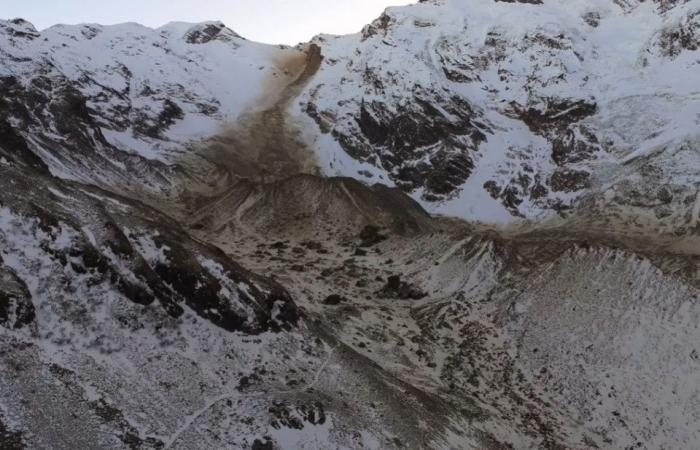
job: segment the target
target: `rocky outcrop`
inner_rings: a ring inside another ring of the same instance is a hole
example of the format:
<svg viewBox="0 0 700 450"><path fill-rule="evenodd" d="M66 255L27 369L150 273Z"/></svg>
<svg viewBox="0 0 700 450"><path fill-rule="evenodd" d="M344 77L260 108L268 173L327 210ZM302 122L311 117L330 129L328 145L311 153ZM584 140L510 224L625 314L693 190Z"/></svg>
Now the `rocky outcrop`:
<svg viewBox="0 0 700 450"><path fill-rule="evenodd" d="M31 170L12 165L3 168L5 188L0 196L1 211L0 234L7 271L2 273L4 287L0 319L10 327L18 328L31 323L35 315L33 302L45 302L47 289L53 292L54 299L78 290L86 301L100 292L90 286L105 285L126 301L145 306L159 304L167 314L174 318L182 317L187 307L215 325L232 332L258 333L272 329L278 330L295 326L298 316L293 302L282 286L246 271L217 249L195 241L171 219L136 202L102 191L63 183ZM63 306L69 309L70 301Z"/></svg>
<svg viewBox="0 0 700 450"><path fill-rule="evenodd" d="M656 39L655 45L657 46L661 54L669 58L674 58L679 56L682 52L689 51L691 52L700 49L700 10L683 16L677 23L672 24L662 31Z"/></svg>
<svg viewBox="0 0 700 450"><path fill-rule="evenodd" d="M189 30L184 37L187 43L192 44L205 44L215 40L219 40L225 42L229 42L236 39L243 39L238 35L220 22L210 22L197 25Z"/></svg>
<svg viewBox="0 0 700 450"><path fill-rule="evenodd" d="M487 129L479 120L479 116L468 103L457 97L448 100L440 98L435 92L416 92L413 105L398 112L389 111L379 102L361 103L358 115L353 118L358 127L351 131L332 130L333 134L350 155L362 161L374 161L394 174L393 181L406 191L411 192L419 188L425 188L424 199L431 201L443 199L451 194L469 178L474 167L473 160L478 145L487 139L483 131ZM440 109L434 107L436 103L443 105Z"/></svg>
<svg viewBox="0 0 700 450"><path fill-rule="evenodd" d="M658 9L642 7L639 1L625 1L607 9L583 3L496 1L480 1L468 8L457 0L423 1L412 7L390 9L364 30L361 38L320 36L316 39L327 59L305 95L302 111L315 120L321 133L329 133L337 140L344 153L371 169L358 170L353 176L385 176L433 211L467 210L471 219L504 221L502 211L515 218L573 214L582 199L603 194L596 191L595 174L601 164L606 165L606 177L626 178L625 156L636 149L656 146L658 141L679 143L674 124L672 101L657 92L676 90L694 113L698 110L697 101L689 97L681 76L672 81L665 75L670 63L681 74L693 70L692 54L697 51L694 27L696 13L689 2L658 2ZM644 37L631 39L623 47L605 44L607 29L614 22L637 37L647 14L658 15ZM629 110L639 111L640 123L628 122ZM617 71L609 71L611 60L626 62ZM693 138L682 131L681 141ZM335 165L325 170L337 174ZM543 18L557 16L555 23ZM472 205L489 204L481 209Z"/></svg>
<svg viewBox="0 0 700 450"><path fill-rule="evenodd" d="M0 271L0 325L4 326L11 329L19 329L31 325L35 319L35 311L30 294L25 283L12 271L3 267Z"/></svg>

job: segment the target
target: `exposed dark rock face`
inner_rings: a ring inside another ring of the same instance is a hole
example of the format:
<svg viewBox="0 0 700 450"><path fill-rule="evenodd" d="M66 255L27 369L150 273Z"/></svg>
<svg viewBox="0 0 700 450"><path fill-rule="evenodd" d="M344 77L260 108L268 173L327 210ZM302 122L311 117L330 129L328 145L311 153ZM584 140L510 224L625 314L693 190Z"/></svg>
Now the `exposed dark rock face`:
<svg viewBox="0 0 700 450"><path fill-rule="evenodd" d="M186 42L190 44L205 44L215 40L229 41L234 38L243 39L220 22L212 22L210 23L198 25L189 31L185 36Z"/></svg>
<svg viewBox="0 0 700 450"><path fill-rule="evenodd" d="M163 249L168 262L157 262L153 268L167 286L178 294L180 298L203 317L229 331L245 330L251 332L265 331L271 327L278 329L280 325L287 327L295 324L298 318L295 307L288 293L276 284L259 279L232 262L221 253L210 251L208 255L220 268L225 279L232 281L234 286L247 285L245 290L240 289L235 293L237 302L255 309L255 325L250 327L251 317L232 301L221 294L223 288L222 281L216 277L197 260L191 250L178 244L185 236L156 237L155 244ZM281 317L272 317L271 312L276 306L280 308ZM279 319L279 324L274 323Z"/></svg>
<svg viewBox="0 0 700 450"><path fill-rule="evenodd" d="M563 192L568 193L580 192L590 187L590 173L582 169L578 169L575 165L596 159L603 149L596 135L582 121L596 113L598 107L593 101L546 98L534 102L537 106L524 107L517 104L511 104L511 112L528 126L532 132L545 138L551 143L551 158L558 168L549 176L537 173L529 165L523 165L521 170L507 183L490 180L484 184L484 188L493 198L498 200L515 216L521 216L520 207L526 200L561 213L569 208L557 200L549 198L549 193Z"/></svg>
<svg viewBox="0 0 700 450"><path fill-rule="evenodd" d="M31 325L35 319L35 311L30 294L24 282L17 277L15 273L2 267L0 270L0 325L4 326L11 329L20 329Z"/></svg>
<svg viewBox="0 0 700 450"><path fill-rule="evenodd" d="M577 125L583 120L595 114L597 110L597 106L595 102L584 100L560 99L546 98L536 103L539 105L525 108L516 104L511 105L514 111L533 132L549 139L552 143L552 158L556 164L562 166L567 164L581 162L592 158L600 149L597 137L584 126Z"/></svg>
<svg viewBox="0 0 700 450"><path fill-rule="evenodd" d="M252 450L274 450L274 445L272 441L262 441L258 439L256 439L253 443L251 449Z"/></svg>
<svg viewBox="0 0 700 450"><path fill-rule="evenodd" d="M289 404L281 402L275 402L268 410L272 418L272 424L273 428L280 429L284 427L292 429L301 430L307 425L323 425L326 421L326 416L323 404L319 402L315 402L312 404L301 404L295 407Z"/></svg>
<svg viewBox="0 0 700 450"><path fill-rule="evenodd" d="M361 241L360 243L360 247L371 247L381 242L387 238L380 233L380 228L376 226L372 225L367 225L361 230L359 237Z"/></svg>
<svg viewBox="0 0 700 450"><path fill-rule="evenodd" d="M170 235L162 234L155 239L155 245L163 249L168 262L157 262L150 268L161 279L150 285L155 293L159 294L159 300L176 316L180 314L181 308L179 304L184 302L204 318L229 331L243 331L255 333L271 329L288 328L296 324L298 317L296 308L287 292L281 286L250 274L216 250L200 248L193 252L194 248L183 246L179 243L188 238L177 234ZM196 254L206 255L219 268L221 277L217 277L196 258ZM227 290L234 298L221 294ZM274 309L278 309L276 317L271 313ZM245 309L252 309L253 316ZM245 289L231 287L245 286ZM232 283L227 287L223 283Z"/></svg>
<svg viewBox="0 0 700 450"><path fill-rule="evenodd" d="M23 441L22 432L12 430L3 422L3 418L0 413L0 447L4 450L25 450L26 447Z"/></svg>
<svg viewBox="0 0 700 450"><path fill-rule="evenodd" d="M157 301L171 317L181 317L185 304L203 318L226 330L254 333L292 328L299 318L296 307L287 292L276 283L248 272L216 248L195 241L171 219L138 203L106 192L52 180L29 166L19 166L5 171L3 183L13 188L1 190L0 203L18 219L5 225L4 234L0 233L5 246L12 244L12 233L22 232L11 227L25 222L44 255L42 264L55 264L58 278L65 271L87 277L91 283L108 283L127 300L146 307ZM32 301L23 279L31 274L7 271L2 272L4 288L0 300L0 321L11 329L30 325L34 318ZM98 237L90 237L79 232L85 226ZM73 236L69 244L58 239L61 234ZM21 258L24 264L39 264ZM47 186L53 194L48 195Z"/></svg>
<svg viewBox="0 0 700 450"><path fill-rule="evenodd" d="M335 306L340 304L346 301L343 297L337 294L333 294L323 299L323 304L331 306Z"/></svg>
<svg viewBox="0 0 700 450"><path fill-rule="evenodd" d="M374 101L360 103L353 119L356 124L349 129L332 128L334 136L351 156L359 160L380 164L393 174L393 179L404 191L411 192L422 187L426 190L424 197L428 200L437 200L447 198L467 180L473 168L473 154L481 143L485 141L488 128L480 119L480 114L467 102L459 97L444 98L437 92L427 91L417 87L411 104L397 112L388 110L385 104ZM323 121L310 103L306 109L323 127ZM375 89L380 92L384 88L376 77ZM371 71L364 74L368 81L374 76ZM425 159L426 151L431 155Z"/></svg>
<svg viewBox="0 0 700 450"><path fill-rule="evenodd" d="M683 51L695 51L700 49L700 12L696 12L688 15L683 18L680 23L663 31L658 38L656 45L659 47L663 55L670 58L678 57Z"/></svg>
<svg viewBox="0 0 700 450"><path fill-rule="evenodd" d="M520 190L513 186L501 186L495 181L491 180L486 182L483 187L494 199L501 201L504 206L513 214L517 216L521 215L518 207L523 202Z"/></svg>
<svg viewBox="0 0 700 450"><path fill-rule="evenodd" d="M591 26L595 28L595 27L599 27L601 18L600 13L593 11L586 13L583 17L584 21Z"/></svg>
<svg viewBox="0 0 700 450"><path fill-rule="evenodd" d="M400 275L393 275L388 277L386 284L379 293L380 297L391 298L396 298L404 300L419 300L427 296L425 292L407 282L402 281Z"/></svg>
<svg viewBox="0 0 700 450"><path fill-rule="evenodd" d="M178 119L182 119L184 116L182 109L175 103L169 99L166 99L163 103L163 108L156 118L152 120L146 114L140 114L138 120L133 124L136 131L152 138L163 138L162 133L174 124Z"/></svg>
<svg viewBox="0 0 700 450"><path fill-rule="evenodd" d="M47 172L46 160L50 160L55 165L71 171L75 176L99 185L118 183L128 184L127 180L142 179L145 185L169 185L165 175L172 176L174 168L168 168L162 163L155 161L146 162L142 157L118 150L108 143L102 132L103 123L97 122L88 104L88 100L71 81L49 67L44 71L39 71L26 83L20 83L16 76L0 77L0 133L4 139L0 145L8 155L7 159ZM148 125L147 133L156 134L171 125L181 112L173 102L166 101L157 122ZM51 156L43 154L46 148L54 149Z"/></svg>
<svg viewBox="0 0 700 450"><path fill-rule="evenodd" d="M396 291L401 287L401 277L398 275L393 275L388 277L386 286L385 287L386 289Z"/></svg>
<svg viewBox="0 0 700 450"><path fill-rule="evenodd" d="M683 4L688 3L689 0L652 0L659 5L659 10L662 12L666 12L678 6Z"/></svg>
<svg viewBox="0 0 700 450"><path fill-rule="evenodd" d="M594 114L597 110L597 104L583 100L559 99L545 98L537 107L531 106L525 109L516 104L512 105L514 109L521 117L524 122L535 132L544 134L568 127Z"/></svg>
<svg viewBox="0 0 700 450"><path fill-rule="evenodd" d="M40 35L34 26L29 22L21 18L17 18L4 23L0 23L0 32L6 33L13 37L20 39L27 39L32 40L38 38Z"/></svg>
<svg viewBox="0 0 700 450"><path fill-rule="evenodd" d="M598 139L590 130L582 126L578 128L577 133L573 129L568 129L552 141L552 158L556 164L562 166L586 161L594 158L601 149Z"/></svg>
<svg viewBox="0 0 700 450"><path fill-rule="evenodd" d="M96 414L103 422L109 425L114 426L119 430L118 439L130 449L149 449L158 450L164 448L164 443L160 440L152 437L142 438L139 433L128 421L124 416L124 413L120 410L101 398L90 403Z"/></svg>
<svg viewBox="0 0 700 450"><path fill-rule="evenodd" d="M550 180L550 184L553 190L557 192L576 192L589 187L590 173L583 171L579 171L568 169L555 171Z"/></svg>
<svg viewBox="0 0 700 450"><path fill-rule="evenodd" d="M390 27L393 20L389 14L385 12L377 19L370 24L365 26L362 32L362 37L364 41L378 34L385 35L388 31Z"/></svg>
<svg viewBox="0 0 700 450"><path fill-rule="evenodd" d="M470 153L487 138L482 131L483 125L474 123L475 114L470 106L456 98L452 99L452 109L446 111L453 116L449 117L431 105L434 100L422 100L419 94L413 110L406 110L398 114L390 114L377 103L362 105L357 121L363 136L374 149L381 148L387 156L379 158L386 168L397 172L396 180L403 189L411 191L423 186L436 198L450 194L470 176L473 165ZM407 162L421 159L422 154L419 150L428 147L434 148L430 162L423 162L408 166ZM352 144L350 139L341 139L350 155L358 154L357 147ZM368 151L358 150L366 159L370 156Z"/></svg>
<svg viewBox="0 0 700 450"><path fill-rule="evenodd" d="M9 124L6 119L0 119L0 151L7 161L17 164L29 167L42 173L47 174L48 168L43 161L34 154L29 148L25 139L18 133L16 129ZM0 111L2 108L2 104L3 100L0 96Z"/></svg>

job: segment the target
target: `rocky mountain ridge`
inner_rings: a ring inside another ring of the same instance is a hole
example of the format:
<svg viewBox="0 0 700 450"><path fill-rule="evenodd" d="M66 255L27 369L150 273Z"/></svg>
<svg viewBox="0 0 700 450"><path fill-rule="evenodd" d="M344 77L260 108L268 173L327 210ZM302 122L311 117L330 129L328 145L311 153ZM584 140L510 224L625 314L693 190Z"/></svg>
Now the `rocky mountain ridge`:
<svg viewBox="0 0 700 450"><path fill-rule="evenodd" d="M382 168L394 182L425 202L430 210L486 221L512 221L514 216L531 219L576 214L577 205L584 200L606 203L596 213L611 209L631 220L640 220L642 215L655 214L658 221L676 226L687 220L670 212L683 210L684 197L696 195L689 172L682 175L686 187L667 208L659 207L646 191L633 201L625 200L631 189L664 191L666 185L675 185L684 168L697 166L684 149L697 143L697 86L692 81L697 70L697 4L693 2L539 2L513 3L438 1L389 10L358 37L318 37L327 57L318 78L308 89L306 110L323 130L330 132L348 155ZM655 167L656 177L630 183L627 166L640 173L645 165Z"/></svg>

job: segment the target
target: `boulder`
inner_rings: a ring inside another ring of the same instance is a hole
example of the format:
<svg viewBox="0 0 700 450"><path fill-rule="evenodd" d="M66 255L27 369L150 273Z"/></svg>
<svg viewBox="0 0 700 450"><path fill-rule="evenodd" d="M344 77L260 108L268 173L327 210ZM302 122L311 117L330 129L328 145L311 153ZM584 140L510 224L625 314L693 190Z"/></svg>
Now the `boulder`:
<svg viewBox="0 0 700 450"><path fill-rule="evenodd" d="M333 306L338 305L346 300L345 298L337 294L332 294L327 297L323 300L323 304L326 305Z"/></svg>

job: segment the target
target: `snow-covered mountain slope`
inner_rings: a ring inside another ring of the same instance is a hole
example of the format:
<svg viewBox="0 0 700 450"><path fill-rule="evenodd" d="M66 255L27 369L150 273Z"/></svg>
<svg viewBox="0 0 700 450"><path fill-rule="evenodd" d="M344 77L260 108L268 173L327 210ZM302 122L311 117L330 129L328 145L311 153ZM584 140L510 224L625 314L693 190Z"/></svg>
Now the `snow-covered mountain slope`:
<svg viewBox="0 0 700 450"><path fill-rule="evenodd" d="M258 178L267 176L231 149L288 148L261 161L307 160L303 165L283 163L277 171L313 173L315 164L325 175L339 175L399 186L433 212L498 223L576 214L583 200L586 214L603 223L613 220L659 222L672 229L689 227L689 198L698 192L694 171L700 104L697 80L700 38L700 5L697 0L646 2L605 0L528 2L437 0L389 10L357 35L316 37L323 59L318 70L305 73L304 51L250 43L217 22L198 24L173 23L156 30L130 24L106 27L96 25L56 26L39 33L25 21L2 23L2 92L12 101L9 122L32 132L32 148L62 177L135 191L184 196L226 179L212 159L228 159L235 176ZM181 162L204 144L207 150L197 164ZM266 113L264 132L255 124ZM301 75L303 83L282 91ZM287 121L282 132L270 123Z"/></svg>
<svg viewBox="0 0 700 450"><path fill-rule="evenodd" d="M660 221L685 220L685 197L696 193L695 167L700 115L700 3L695 0L680 2L655 2L571 1L495 2L491 0L435 0L390 10L358 35L316 37L326 60L304 95L301 110L316 121L320 130L333 138L319 138L318 145L326 173L363 177L353 160L366 161L435 211L486 221L507 221L517 217L538 218L552 211L561 213L573 209L582 197L591 196L605 203L600 209L611 207L630 215L655 214ZM654 167L654 175L645 176L645 167ZM638 189L638 198L628 198Z"/></svg>
<svg viewBox="0 0 700 450"><path fill-rule="evenodd" d="M689 448L698 440L697 415L698 376L695 345L698 285L696 257L658 250L658 243L644 239L634 244L606 238L593 231L577 232L567 229L556 232L500 233L443 219L433 221L431 232L405 236L389 233L379 243L366 247L327 218L295 218L294 208L279 210L294 226L280 227L277 220L262 222L256 216L266 211L257 194L240 216L244 226L206 220L197 234L209 237L224 250L248 260L254 269L278 274L306 314L345 345L385 371L424 392L436 395L443 407L431 407L423 420L433 421L444 407L451 411L448 430L431 422L418 427L425 433L423 440L409 433L406 448L562 448ZM375 403L392 425L396 412L384 396ZM400 408L405 424L414 421L410 411ZM328 301L334 294L338 303Z"/></svg>
<svg viewBox="0 0 700 450"><path fill-rule="evenodd" d="M39 32L24 20L0 21L0 448L355 449L549 449L692 448L698 440L697 318L700 193L698 150L700 122L700 0L500 0L429 0L390 10L356 36L320 36L308 45L286 48L250 43L219 23L171 24L155 30L133 24L58 26ZM427 210L493 224L429 216Z"/></svg>
<svg viewBox="0 0 700 450"><path fill-rule="evenodd" d="M58 25L38 33L30 23L19 20L0 23L0 88L3 98L0 113L3 122L16 129L27 139L30 149L48 165L52 173L62 178L130 192L178 195L193 185L210 183L198 169L207 162L200 162L197 166L180 164L181 160L197 142L216 135L234 122L241 113L260 106L252 103L264 95L274 98L278 90L295 79L304 68L305 56L302 51L248 42L217 22L197 24L172 23L156 30L133 24L110 26L90 25L68 26Z"/></svg>

